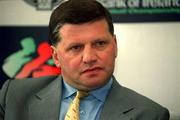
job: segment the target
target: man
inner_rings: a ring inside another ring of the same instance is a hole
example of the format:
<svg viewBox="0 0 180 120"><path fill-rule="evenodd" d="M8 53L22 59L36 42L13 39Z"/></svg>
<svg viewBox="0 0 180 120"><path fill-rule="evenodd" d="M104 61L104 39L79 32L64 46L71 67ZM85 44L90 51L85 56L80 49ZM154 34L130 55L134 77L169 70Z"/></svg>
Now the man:
<svg viewBox="0 0 180 120"><path fill-rule="evenodd" d="M119 85L113 75L115 60L117 53L117 48L116 37L114 34L114 30L110 14L101 4L94 0L70 0L65 2L64 2L54 10L51 16L49 24L49 34L52 46L52 56L57 67L61 67L62 72L62 76L55 76L21 80L10 80L5 83L0 94L0 120L66 120L71 116L68 112L75 95L77 91L87 92L87 95L81 99L78 114L80 118L76 119L85 120L169 120L169 113L167 109L145 97L129 89ZM70 120L74 120L72 117Z"/></svg>

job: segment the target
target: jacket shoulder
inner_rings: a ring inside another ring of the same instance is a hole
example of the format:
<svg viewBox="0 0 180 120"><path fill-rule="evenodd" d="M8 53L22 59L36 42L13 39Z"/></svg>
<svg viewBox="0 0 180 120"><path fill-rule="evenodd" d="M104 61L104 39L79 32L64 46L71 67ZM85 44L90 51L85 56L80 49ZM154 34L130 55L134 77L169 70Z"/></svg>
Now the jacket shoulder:
<svg viewBox="0 0 180 120"><path fill-rule="evenodd" d="M16 99L16 98L20 100L22 100L31 95L34 93L35 93L39 91L47 86L57 78L57 76L47 76L45 77L33 78L19 79L15 79L7 80L3 86L0 92L0 97L1 101L7 101L12 99Z"/></svg>
<svg viewBox="0 0 180 120"><path fill-rule="evenodd" d="M61 78L59 78L56 76L49 76L47 77L31 78L15 80L7 80L3 86L0 92L0 119L4 117L5 116L5 112L6 110L6 115L9 116L13 114L16 116L16 112L18 112L18 110L22 110L25 114L27 111L27 106L28 106L31 99L32 98L40 91L47 87L52 86L53 88L52 84L57 83L61 83L59 82L55 82L61 80Z"/></svg>
<svg viewBox="0 0 180 120"><path fill-rule="evenodd" d="M147 119L147 120L152 119L168 120L169 118L169 111L164 107L158 103L147 97L141 94L140 94L133 90L126 87L121 86L116 80L115 82L112 89L112 95L115 91L116 93L116 98L117 102L118 100L122 107L123 106L131 106L128 112L127 111L127 115L132 116L134 116L134 118L139 117L139 119L141 118L142 120ZM113 94L112 96L114 96Z"/></svg>

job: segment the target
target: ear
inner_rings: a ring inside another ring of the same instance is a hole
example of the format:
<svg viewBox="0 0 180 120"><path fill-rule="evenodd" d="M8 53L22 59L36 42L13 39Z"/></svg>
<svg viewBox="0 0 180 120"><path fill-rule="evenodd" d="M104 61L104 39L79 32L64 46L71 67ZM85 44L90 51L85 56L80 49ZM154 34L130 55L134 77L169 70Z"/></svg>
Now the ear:
<svg viewBox="0 0 180 120"><path fill-rule="evenodd" d="M59 69L60 65L60 64L58 55L57 50L55 46L51 46L52 56L53 59L55 64Z"/></svg>
<svg viewBox="0 0 180 120"><path fill-rule="evenodd" d="M118 53L118 47L117 42L116 35L113 36L115 43L115 57L117 57Z"/></svg>

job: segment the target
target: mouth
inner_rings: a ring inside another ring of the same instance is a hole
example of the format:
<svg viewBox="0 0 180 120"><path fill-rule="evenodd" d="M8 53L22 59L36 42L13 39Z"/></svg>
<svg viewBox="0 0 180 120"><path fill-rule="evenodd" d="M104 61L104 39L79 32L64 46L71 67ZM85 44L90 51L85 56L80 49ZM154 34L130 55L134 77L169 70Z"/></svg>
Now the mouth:
<svg viewBox="0 0 180 120"><path fill-rule="evenodd" d="M99 73L102 69L101 67L93 67L95 68L86 69L81 73L83 74L95 74Z"/></svg>

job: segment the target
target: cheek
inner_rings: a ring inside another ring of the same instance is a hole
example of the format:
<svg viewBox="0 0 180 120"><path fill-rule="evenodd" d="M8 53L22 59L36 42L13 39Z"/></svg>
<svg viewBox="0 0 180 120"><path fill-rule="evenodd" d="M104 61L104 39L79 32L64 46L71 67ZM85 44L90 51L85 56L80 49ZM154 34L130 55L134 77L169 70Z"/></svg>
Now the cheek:
<svg viewBox="0 0 180 120"><path fill-rule="evenodd" d="M109 62L114 60L116 56L116 50L114 48L110 47L110 48L103 52L102 56L101 54L101 59L105 60L103 61L105 62Z"/></svg>
<svg viewBox="0 0 180 120"><path fill-rule="evenodd" d="M61 69L65 68L63 69L66 69L66 71L77 71L77 70L80 66L80 59L78 57L74 57L64 56L63 57L60 61L60 63L63 68Z"/></svg>
<svg viewBox="0 0 180 120"><path fill-rule="evenodd" d="M115 63L114 62L115 57L111 55L113 53L109 53L105 55L104 55L102 59L105 65L109 67L110 66Z"/></svg>
<svg viewBox="0 0 180 120"><path fill-rule="evenodd" d="M111 49L105 52L105 53L101 55L101 60L106 67L106 69L112 69L112 67L113 67L115 62L116 54L114 49Z"/></svg>

